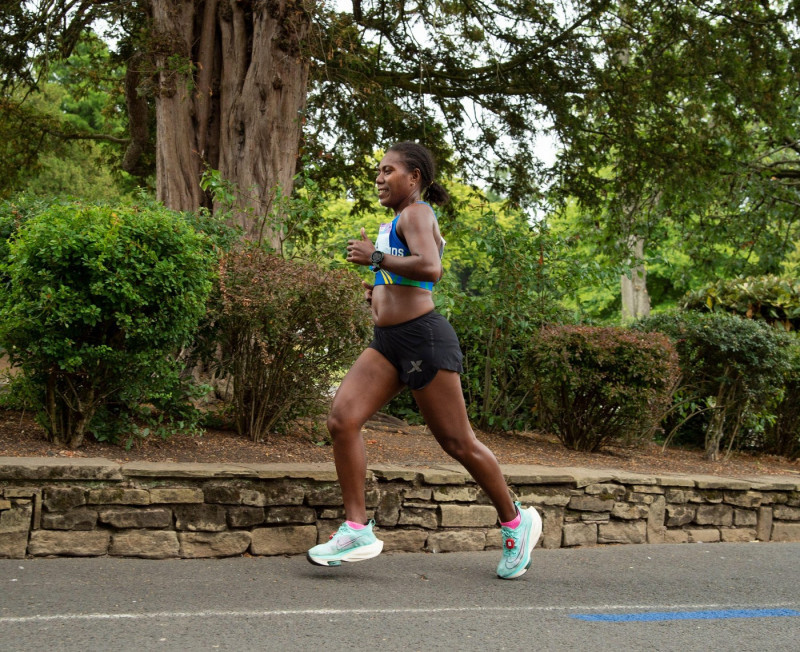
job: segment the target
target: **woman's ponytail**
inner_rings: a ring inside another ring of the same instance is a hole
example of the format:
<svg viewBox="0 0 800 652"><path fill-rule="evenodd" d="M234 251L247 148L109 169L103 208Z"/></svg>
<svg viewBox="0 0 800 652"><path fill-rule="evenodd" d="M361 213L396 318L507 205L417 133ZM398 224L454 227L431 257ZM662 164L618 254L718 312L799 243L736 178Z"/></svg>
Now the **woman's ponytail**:
<svg viewBox="0 0 800 652"><path fill-rule="evenodd" d="M443 205L449 202L450 196L448 192L439 183L434 181L423 191L423 199L428 202L435 205Z"/></svg>

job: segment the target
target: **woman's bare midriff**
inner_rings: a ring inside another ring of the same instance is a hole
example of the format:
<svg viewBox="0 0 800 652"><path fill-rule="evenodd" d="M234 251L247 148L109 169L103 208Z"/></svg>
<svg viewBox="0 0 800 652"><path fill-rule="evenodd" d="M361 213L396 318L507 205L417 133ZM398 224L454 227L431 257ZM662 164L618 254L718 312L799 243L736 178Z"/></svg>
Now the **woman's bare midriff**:
<svg viewBox="0 0 800 652"><path fill-rule="evenodd" d="M434 304L431 291L416 287L393 285L378 285L373 288L371 307L374 322L378 327L390 326L406 322L426 314L434 309Z"/></svg>

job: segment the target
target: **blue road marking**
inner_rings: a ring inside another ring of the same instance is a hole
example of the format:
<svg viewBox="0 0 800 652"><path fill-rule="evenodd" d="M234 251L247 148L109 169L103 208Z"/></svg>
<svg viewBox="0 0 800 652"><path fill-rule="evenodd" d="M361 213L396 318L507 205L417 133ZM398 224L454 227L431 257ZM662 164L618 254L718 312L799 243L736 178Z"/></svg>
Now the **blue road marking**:
<svg viewBox="0 0 800 652"><path fill-rule="evenodd" d="M671 612L651 612L620 614L571 614L571 618L593 622L646 622L680 620L707 620L741 618L796 617L800 617L800 611L791 609L730 609L726 610L689 611Z"/></svg>

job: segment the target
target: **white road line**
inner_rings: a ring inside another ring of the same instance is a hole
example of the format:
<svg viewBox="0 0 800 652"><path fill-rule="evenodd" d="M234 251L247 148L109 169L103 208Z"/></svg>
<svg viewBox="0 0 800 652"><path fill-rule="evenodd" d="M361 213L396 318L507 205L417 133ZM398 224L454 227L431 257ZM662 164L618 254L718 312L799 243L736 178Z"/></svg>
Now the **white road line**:
<svg viewBox="0 0 800 652"><path fill-rule="evenodd" d="M307 616L392 615L482 613L535 613L605 611L629 610L634 611L677 611L710 609L773 608L792 608L800 606L795 603L777 603L764 605L722 604L683 604L665 605L661 604L631 605L549 606L481 606L457 607L406 608L307 609L219 611L215 610L189 612L171 611L136 613L91 613L85 614L75 613L43 615L0 617L0 625L66 621L138 620L153 619L204 618L262 618L288 616Z"/></svg>

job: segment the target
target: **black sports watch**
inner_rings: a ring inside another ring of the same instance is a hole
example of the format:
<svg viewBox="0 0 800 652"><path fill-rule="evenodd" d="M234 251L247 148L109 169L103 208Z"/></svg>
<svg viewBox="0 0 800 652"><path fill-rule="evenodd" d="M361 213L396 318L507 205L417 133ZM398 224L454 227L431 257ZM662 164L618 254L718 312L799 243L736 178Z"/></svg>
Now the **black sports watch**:
<svg viewBox="0 0 800 652"><path fill-rule="evenodd" d="M384 252L376 249L376 250L372 252L371 256L372 268L373 271L377 271L381 269L379 265L383 262L384 256Z"/></svg>

